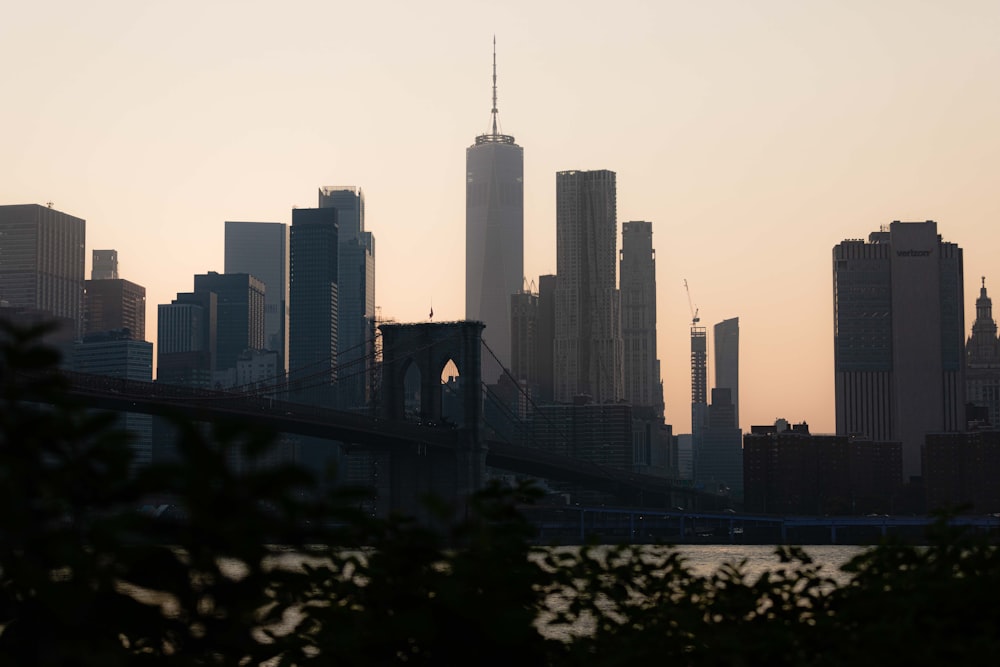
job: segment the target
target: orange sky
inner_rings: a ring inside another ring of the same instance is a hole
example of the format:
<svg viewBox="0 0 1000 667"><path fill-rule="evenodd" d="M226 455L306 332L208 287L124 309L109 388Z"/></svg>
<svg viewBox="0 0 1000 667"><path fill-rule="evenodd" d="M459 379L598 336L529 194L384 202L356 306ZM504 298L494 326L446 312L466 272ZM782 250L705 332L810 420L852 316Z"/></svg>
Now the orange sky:
<svg viewBox="0 0 1000 667"><path fill-rule="evenodd" d="M689 430L688 283L705 326L737 315L741 322L741 426L782 418L811 423L814 432L833 431L832 247L844 238L860 238L892 220L937 220L941 234L965 248L966 329L971 327L980 275L1000 297L998 167L1000 156L1000 3L919 1L605 2L306 2L44 2L7 7L0 25L0 86L0 203L44 203L87 220L87 258L93 248L117 248L122 276L148 287L147 338L155 338L156 306L193 287L193 274L223 269L224 220L290 221L292 206L314 206L320 185L360 185L366 192L367 223L377 242L377 300L383 314L404 322L425 319L432 300L436 321L464 316L464 149L489 126L491 39L497 33L500 123L525 149L525 269L529 279L555 271L555 171L608 168L618 173L618 220L652 220L657 254L659 338L668 419L679 433Z"/></svg>

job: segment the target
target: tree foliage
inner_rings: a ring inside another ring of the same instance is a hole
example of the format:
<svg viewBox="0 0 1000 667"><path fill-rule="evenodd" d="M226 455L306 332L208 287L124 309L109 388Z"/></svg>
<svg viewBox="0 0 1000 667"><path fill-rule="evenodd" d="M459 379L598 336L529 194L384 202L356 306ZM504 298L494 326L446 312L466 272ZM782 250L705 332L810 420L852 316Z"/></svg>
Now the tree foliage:
<svg viewBox="0 0 1000 667"><path fill-rule="evenodd" d="M67 400L64 381L55 370L56 354L38 342L41 330L18 330L0 322L0 653L0 664L33 665L454 665L630 665L653 660L677 665L736 665L979 664L1000 655L1000 555L985 539L939 524L929 537L930 547L887 544L864 551L845 566L851 578L838 585L800 549L780 548L781 566L753 579L738 562L704 576L693 573L676 551L647 547L540 548L532 546L532 527L515 509L533 495L531 488L490 488L471 499L467 517L442 531L400 516L376 520L357 510L358 493L343 489L322 497L309 474L293 466L264 467L236 476L226 464L230 450L237 447L251 457L263 454L272 440L269 434L226 423L207 432L177 419L179 460L129 475L129 434L115 429L113 416L80 409ZM168 498L180 511L155 518L140 509L151 498ZM452 511L442 505L439 524L448 526Z"/></svg>

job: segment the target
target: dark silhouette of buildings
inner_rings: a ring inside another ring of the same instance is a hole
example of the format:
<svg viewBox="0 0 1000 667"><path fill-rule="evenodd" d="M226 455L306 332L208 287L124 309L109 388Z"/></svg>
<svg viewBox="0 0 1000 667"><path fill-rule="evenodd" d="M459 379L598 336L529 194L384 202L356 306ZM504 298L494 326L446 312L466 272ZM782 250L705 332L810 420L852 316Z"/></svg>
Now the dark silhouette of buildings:
<svg viewBox="0 0 1000 667"><path fill-rule="evenodd" d="M87 335L67 347L63 365L70 371L152 383L153 344L137 338L127 329L101 331ZM125 412L118 415L118 426L132 434L130 445L133 456L130 468L135 471L149 464L153 455L153 418L147 414ZM113 277L93 282L117 282Z"/></svg>
<svg viewBox="0 0 1000 667"><path fill-rule="evenodd" d="M772 426L753 426L750 433L743 435L744 477L744 505L747 512L777 514L822 515L866 514L870 513L891 514L902 504L902 462L901 445L897 442L878 442L842 435L812 435L805 423L789 426L783 419Z"/></svg>
<svg viewBox="0 0 1000 667"><path fill-rule="evenodd" d="M856 435L878 441L900 441L903 449L903 472L909 478L920 474L920 452L926 433L958 431L965 429L964 320L962 249L941 239L934 221L907 223L897 221L870 236L867 242L847 239L833 249L834 287L834 332L837 434Z"/></svg>
<svg viewBox="0 0 1000 667"><path fill-rule="evenodd" d="M983 514L1000 512L1000 430L975 430L963 433L933 433L927 435L923 451L923 478L928 511L942 510L960 511Z"/></svg>

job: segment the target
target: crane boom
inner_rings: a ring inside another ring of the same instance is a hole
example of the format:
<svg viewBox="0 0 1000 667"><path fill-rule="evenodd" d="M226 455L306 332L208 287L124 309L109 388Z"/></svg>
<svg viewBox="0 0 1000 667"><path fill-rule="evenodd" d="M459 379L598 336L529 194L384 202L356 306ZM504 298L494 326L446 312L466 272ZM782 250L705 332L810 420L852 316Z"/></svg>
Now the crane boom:
<svg viewBox="0 0 1000 667"><path fill-rule="evenodd" d="M684 284L688 299L689 303L689 307L692 317L692 327L700 321L700 319L698 316L698 309L693 305L687 280L684 278Z"/></svg>

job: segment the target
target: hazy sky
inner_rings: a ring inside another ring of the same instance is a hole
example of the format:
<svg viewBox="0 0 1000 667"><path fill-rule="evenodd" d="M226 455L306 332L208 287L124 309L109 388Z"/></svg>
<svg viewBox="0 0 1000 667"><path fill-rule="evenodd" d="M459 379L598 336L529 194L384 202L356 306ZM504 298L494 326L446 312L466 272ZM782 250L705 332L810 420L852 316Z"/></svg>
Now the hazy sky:
<svg viewBox="0 0 1000 667"><path fill-rule="evenodd" d="M965 248L966 330L972 323L980 275L1000 298L1000 2L992 1L688 1L322 2L71 0L9 3L0 26L0 203L44 203L87 220L88 278L93 248L117 248L122 277L147 286L147 338L156 338L156 306L193 287L193 274L223 270L224 220L291 222L292 206L313 207L321 185L359 185L365 190L368 228L377 236L377 300L383 316L402 321L425 321L432 302L436 321L464 317L464 151L489 125L492 36L497 38L500 124L525 149L525 270L529 279L555 271L555 171L606 168L618 172L618 221L651 220L657 259L658 329L668 422L684 433L690 425L689 311L684 278L704 324L741 318L741 425L807 420L815 433L834 429L831 248L845 238L862 238L892 220L937 220L942 237Z"/></svg>

